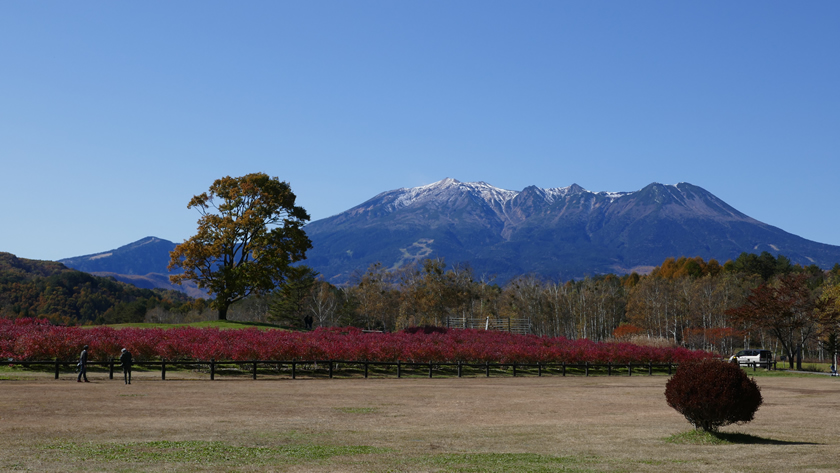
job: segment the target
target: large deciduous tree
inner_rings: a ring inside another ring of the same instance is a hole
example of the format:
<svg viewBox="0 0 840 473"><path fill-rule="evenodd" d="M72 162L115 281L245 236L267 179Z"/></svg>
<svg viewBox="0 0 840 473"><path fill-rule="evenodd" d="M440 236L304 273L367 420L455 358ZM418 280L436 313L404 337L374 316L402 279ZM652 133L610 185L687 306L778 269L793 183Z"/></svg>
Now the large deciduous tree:
<svg viewBox="0 0 840 473"><path fill-rule="evenodd" d="M238 178L226 177L217 180L210 186L209 191L192 197L187 208L196 208L201 215L196 234L171 251L169 269L183 268L184 273L170 276L172 282L178 284L186 280L192 280L215 297L211 305L218 310L219 320L225 320L229 305L252 294L265 294L284 281L292 263L302 260L312 244L302 228L310 217L302 207L295 205L296 197L288 183L262 173L253 173Z"/></svg>
<svg viewBox="0 0 840 473"><path fill-rule="evenodd" d="M816 298L808 286L808 274L787 274L779 277L774 284L765 283L752 290L744 305L727 310L726 313L738 321L753 325L771 332L777 339L788 357L790 367L793 368L793 356L798 353L805 342L817 335L826 327L836 326L839 313L832 298ZM797 361L801 366L801 357Z"/></svg>

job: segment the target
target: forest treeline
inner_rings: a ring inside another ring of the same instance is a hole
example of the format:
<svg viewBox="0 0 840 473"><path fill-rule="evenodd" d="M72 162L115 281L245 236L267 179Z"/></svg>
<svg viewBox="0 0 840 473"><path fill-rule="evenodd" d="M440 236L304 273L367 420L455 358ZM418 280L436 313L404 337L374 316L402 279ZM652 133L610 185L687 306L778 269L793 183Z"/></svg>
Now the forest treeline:
<svg viewBox="0 0 840 473"><path fill-rule="evenodd" d="M247 300L232 308L231 317L266 314L267 319L291 327L302 327L309 316L313 326L354 326L370 330L392 331L420 325L444 326L457 319L513 318L526 319L535 335L599 341L614 339L659 342L728 354L742 347L767 347L783 355L786 351L767 324L759 324L727 314L747 303L756 288L777 285L780 278L794 278L801 283L809 301L840 293L840 264L827 272L814 265L805 267L792 264L788 258L765 252L759 255L746 253L723 264L698 258L669 258L649 274L602 275L571 281L549 281L534 275L523 275L502 285L475 276L468 266L447 266L443 260L429 259L391 271L375 263L344 287L336 287L322 280L309 268L299 267L288 283L269 298ZM835 327L822 327L817 317L810 313L798 314L794 325L780 329L792 331L788 339L797 337L806 357L825 357L834 351Z"/></svg>
<svg viewBox="0 0 840 473"><path fill-rule="evenodd" d="M534 335L600 341L615 339L651 343L662 343L729 354L741 347L766 347L783 354L779 335L765 325L733 316L733 310L746 305L758 287L773 287L795 274L803 285L804 297L813 300L840 296L840 264L826 272L815 266L792 265L788 258L765 252L759 255L746 253L724 264L699 258L669 258L649 274L601 275L570 281L552 281L526 274L500 285L491 278L477 277L467 265L447 266L442 259L427 259L396 269L387 269L378 263L355 275L350 283L339 288L321 279L315 271L305 266L295 267L287 281L267 297L251 297L231 306L229 319L278 323L289 328L353 326L369 330L395 331L414 326L446 326L454 320L514 319L526 321ZM0 253L0 318L41 317L59 325L137 322L179 322L214 318L206 300L195 300L175 291L149 290L66 268L59 263L21 259L7 253ZM802 348L805 356L822 358L834 352L837 327L828 327L810 312L797 315L796 324L781 329L791 331L786 340Z"/></svg>
<svg viewBox="0 0 840 473"><path fill-rule="evenodd" d="M197 306L203 306L203 302L197 302L177 291L143 289L105 277L99 277L71 269L58 262L29 260L17 257L8 253L0 253L0 318L34 317L45 318L56 324L66 325L141 322L148 311L154 308L186 312Z"/></svg>

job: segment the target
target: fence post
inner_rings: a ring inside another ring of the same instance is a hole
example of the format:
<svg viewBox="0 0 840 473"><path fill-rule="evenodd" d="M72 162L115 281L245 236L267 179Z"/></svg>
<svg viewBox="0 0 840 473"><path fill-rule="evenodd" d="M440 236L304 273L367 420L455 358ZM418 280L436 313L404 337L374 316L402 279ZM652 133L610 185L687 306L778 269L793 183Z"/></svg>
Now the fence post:
<svg viewBox="0 0 840 473"><path fill-rule="evenodd" d="M329 379L332 379L333 377L333 361L331 360L328 361L329 367Z"/></svg>
<svg viewBox="0 0 840 473"><path fill-rule="evenodd" d="M612 372L611 366L611 362L608 362L607 366L608 368L608 376L611 376L611 370Z"/></svg>
<svg viewBox="0 0 840 473"><path fill-rule="evenodd" d="M161 379L164 380L166 379L166 366L165 359L162 359L161 364Z"/></svg>
<svg viewBox="0 0 840 473"><path fill-rule="evenodd" d="M429 363L429 372L428 370L429 377L431 380L433 373L433 365L431 361Z"/></svg>
<svg viewBox="0 0 840 473"><path fill-rule="evenodd" d="M513 370L513 377L516 377L517 373L517 366L515 362L514 362L512 366Z"/></svg>
<svg viewBox="0 0 840 473"><path fill-rule="evenodd" d="M672 373L672 364L670 361L668 364L668 375L670 376Z"/></svg>
<svg viewBox="0 0 840 473"><path fill-rule="evenodd" d="M567 362L563 361L562 366L562 376L565 377L566 375L566 363Z"/></svg>
<svg viewBox="0 0 840 473"><path fill-rule="evenodd" d="M109 370L109 379L113 379L114 365L114 358L112 357L110 357Z"/></svg>
<svg viewBox="0 0 840 473"><path fill-rule="evenodd" d="M253 361L253 379L256 380L257 378L257 360Z"/></svg>
<svg viewBox="0 0 840 473"><path fill-rule="evenodd" d="M628 362L628 376L632 376L632 362Z"/></svg>
<svg viewBox="0 0 840 473"><path fill-rule="evenodd" d="M296 379L296 361L292 361L291 365L292 367L292 379Z"/></svg>
<svg viewBox="0 0 840 473"><path fill-rule="evenodd" d="M59 372L60 368L59 365L59 361L57 357L55 360L55 379L58 380L59 378Z"/></svg>
<svg viewBox="0 0 840 473"><path fill-rule="evenodd" d="M457 363L457 371L459 379L461 376L462 378L462 363L460 359Z"/></svg>
<svg viewBox="0 0 840 473"><path fill-rule="evenodd" d="M542 375L542 366L541 362L539 363L538 364L538 377L541 377Z"/></svg>
<svg viewBox="0 0 840 473"><path fill-rule="evenodd" d="M397 377L400 378L401 378L401 362L399 359L397 362Z"/></svg>
<svg viewBox="0 0 840 473"><path fill-rule="evenodd" d="M649 361L648 372L649 370L649 376L652 376L652 362Z"/></svg>
<svg viewBox="0 0 840 473"><path fill-rule="evenodd" d="M365 361L364 364L364 378L367 379L368 377L368 371L369 365L368 361Z"/></svg>
<svg viewBox="0 0 840 473"><path fill-rule="evenodd" d="M587 360L585 363L585 376L589 377L589 363Z"/></svg>
<svg viewBox="0 0 840 473"><path fill-rule="evenodd" d="M489 362L485 362L485 369L486 377L490 378L489 377L490 375L490 371Z"/></svg>
<svg viewBox="0 0 840 473"><path fill-rule="evenodd" d="M212 357L210 360L210 379L213 380L215 379L215 361Z"/></svg>

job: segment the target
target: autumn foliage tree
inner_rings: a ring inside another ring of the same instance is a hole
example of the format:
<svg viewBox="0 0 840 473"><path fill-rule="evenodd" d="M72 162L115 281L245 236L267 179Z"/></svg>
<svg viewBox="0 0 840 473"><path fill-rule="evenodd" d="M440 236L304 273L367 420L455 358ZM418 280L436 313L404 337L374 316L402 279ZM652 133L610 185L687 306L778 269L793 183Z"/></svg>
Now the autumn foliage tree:
<svg viewBox="0 0 840 473"><path fill-rule="evenodd" d="M809 278L806 273L781 275L775 282L762 284L750 292L745 304L725 311L735 320L767 330L776 337L788 357L790 366L792 369L794 354L799 353L803 343L818 335L823 327L836 326L840 311L831 297L817 299L807 284Z"/></svg>
<svg viewBox="0 0 840 473"><path fill-rule="evenodd" d="M229 305L252 294L258 295L268 293L284 280L292 263L302 260L312 244L302 228L310 216L303 208L296 205L296 197L288 183L262 173L253 173L238 178L226 177L217 180L210 186L209 191L193 197L187 208L196 208L201 215L196 235L176 247L170 254L169 270L183 268L183 273L170 276L172 282L178 284L186 280L192 280L215 297L211 305L218 310L219 320L225 320Z"/></svg>
<svg viewBox="0 0 840 473"><path fill-rule="evenodd" d="M399 277L400 297L400 312L404 320L411 321L410 325L444 325L446 317L460 314L469 301L474 283L472 279L472 272L470 268L459 266L447 270L445 261L441 258L424 260L420 263L410 265L402 270Z"/></svg>

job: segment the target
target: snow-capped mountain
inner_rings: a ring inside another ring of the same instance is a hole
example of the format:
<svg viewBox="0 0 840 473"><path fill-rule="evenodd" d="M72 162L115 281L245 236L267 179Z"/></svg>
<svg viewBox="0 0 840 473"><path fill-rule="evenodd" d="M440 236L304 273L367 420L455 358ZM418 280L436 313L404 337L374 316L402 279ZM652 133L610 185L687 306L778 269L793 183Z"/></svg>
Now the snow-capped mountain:
<svg viewBox="0 0 840 473"><path fill-rule="evenodd" d="M546 189L531 186L519 191L500 189L484 182L465 183L448 178L429 185L388 191L342 213L307 225L306 230L314 244L306 262L334 283L345 282L354 271L362 271L373 262L380 262L386 267L395 268L422 257L444 257L448 263L470 263L477 274L495 275L502 281L521 274L536 273L549 278L567 279L602 273L640 271L659 264L667 257L698 256L723 262L745 252L783 254L798 263L829 267L840 260L840 247L811 242L746 216L702 188L686 183L672 185L652 184L636 192L590 192L578 185Z"/></svg>
<svg viewBox="0 0 840 473"><path fill-rule="evenodd" d="M702 188L684 182L674 185L651 184L636 192L590 192L577 185L546 189L531 186L519 191L501 189L483 182L463 183L449 178L429 185L384 192L340 214L310 223L304 228L314 244L305 262L335 284L347 283L355 272L361 272L377 261L387 268L396 268L423 258L443 257L449 264L468 263L478 277L495 275L498 283L529 272L556 281L606 273L643 272L671 257L694 256L726 262L744 252L782 254L796 263L829 268L840 261L840 247L809 241L746 216ZM166 268L174 243L150 237L112 251L62 260L67 266L96 274L108 273L139 285L138 276L152 287L164 287Z"/></svg>

